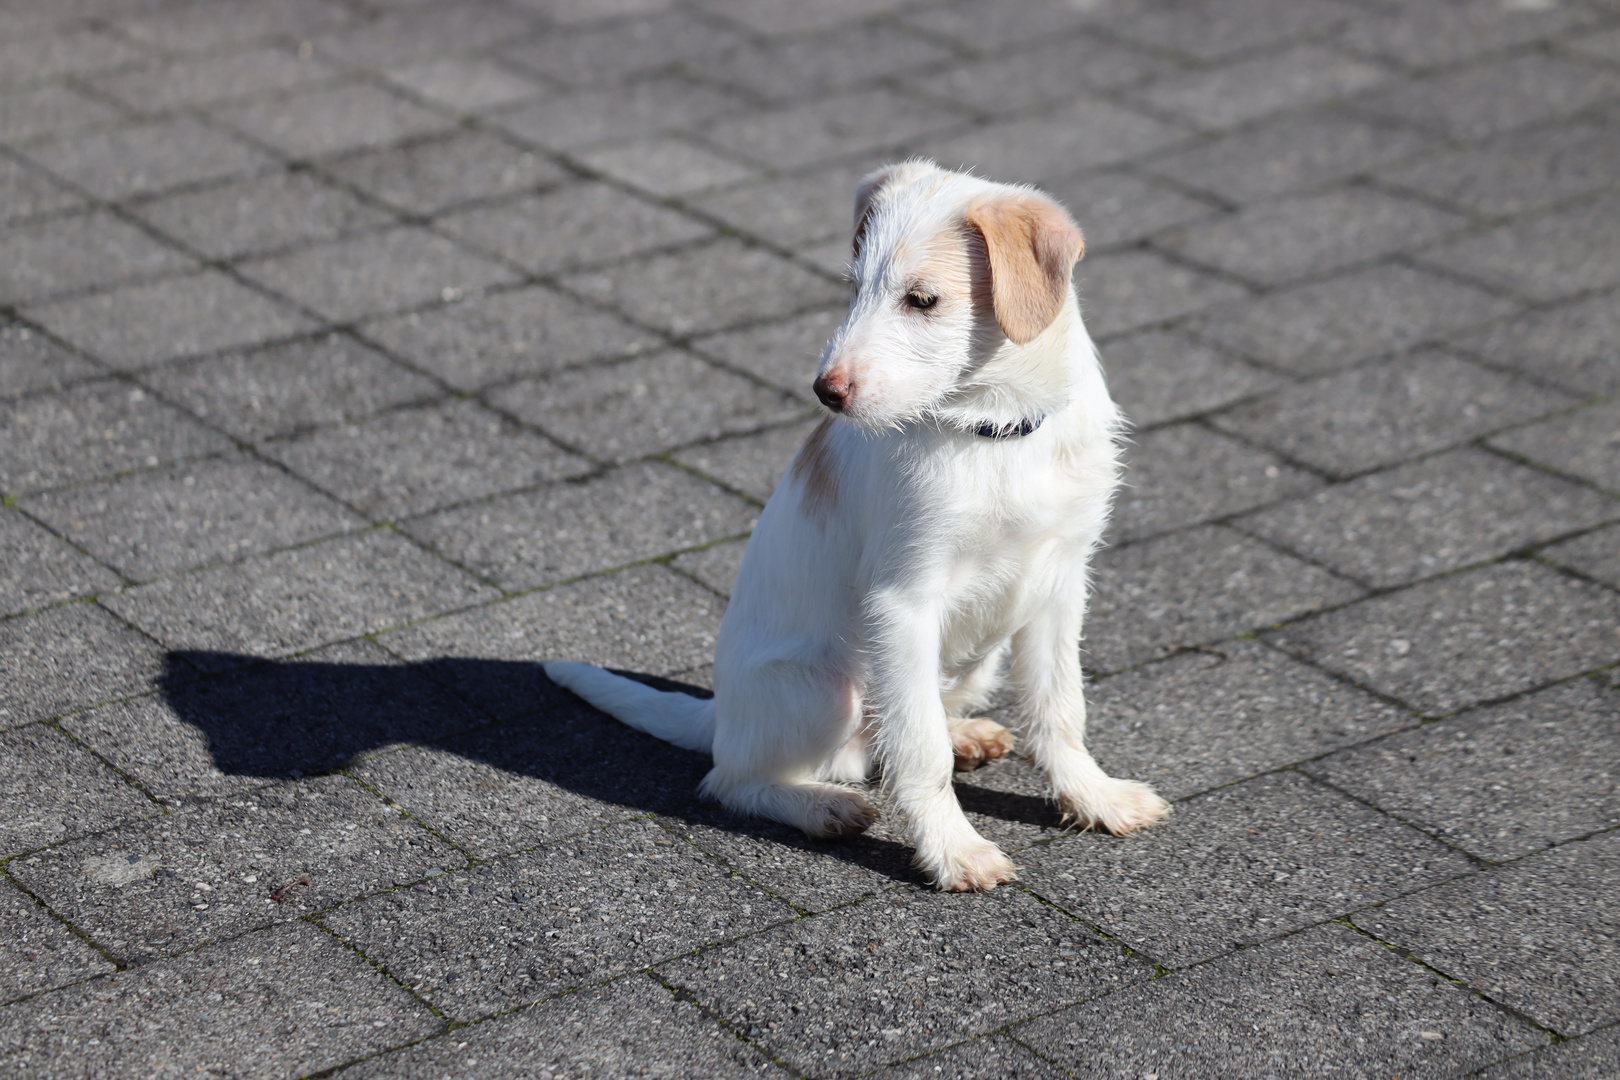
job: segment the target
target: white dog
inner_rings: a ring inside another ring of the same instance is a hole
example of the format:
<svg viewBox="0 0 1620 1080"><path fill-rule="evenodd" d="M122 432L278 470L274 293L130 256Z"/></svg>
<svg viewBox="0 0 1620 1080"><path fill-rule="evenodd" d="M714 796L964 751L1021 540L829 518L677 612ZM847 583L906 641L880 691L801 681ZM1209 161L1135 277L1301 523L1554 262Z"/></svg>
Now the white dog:
<svg viewBox="0 0 1620 1080"><path fill-rule="evenodd" d="M918 864L942 890L988 889L1015 876L1015 866L968 823L952 790L952 771L1010 751L1013 734L973 714L983 708L1009 659L1028 751L1047 774L1061 809L1084 825L1122 835L1160 820L1170 809L1149 787L1105 775L1084 746L1085 712L1079 655L1089 556L1099 541L1118 479L1116 438L1121 428L1069 280L1084 241L1064 208L1032 188L997 184L911 160L863 178L856 195L852 305L823 357L814 389L831 412L805 443L763 512L744 557L716 647L713 700L660 692L586 664L548 662L547 676L634 728L715 759L701 791L737 811L789 823L816 837L858 833L878 817L862 788L876 755L894 804L910 824Z"/></svg>

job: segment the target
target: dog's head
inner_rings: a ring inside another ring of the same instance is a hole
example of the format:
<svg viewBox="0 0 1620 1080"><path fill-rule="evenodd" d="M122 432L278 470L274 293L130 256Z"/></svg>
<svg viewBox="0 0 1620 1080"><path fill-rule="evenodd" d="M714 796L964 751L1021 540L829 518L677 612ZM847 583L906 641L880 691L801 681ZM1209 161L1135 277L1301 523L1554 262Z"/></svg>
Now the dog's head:
<svg viewBox="0 0 1620 1080"><path fill-rule="evenodd" d="M854 293L849 314L826 348L814 387L819 399L831 410L866 428L887 427L932 416L966 427L1053 411L1065 403L1068 390L1070 331L1079 324L1069 277L1084 248L1080 233L1063 207L1033 188L1005 185L942 170L929 162L911 161L882 168L860 181L855 202L854 255L850 270Z"/></svg>

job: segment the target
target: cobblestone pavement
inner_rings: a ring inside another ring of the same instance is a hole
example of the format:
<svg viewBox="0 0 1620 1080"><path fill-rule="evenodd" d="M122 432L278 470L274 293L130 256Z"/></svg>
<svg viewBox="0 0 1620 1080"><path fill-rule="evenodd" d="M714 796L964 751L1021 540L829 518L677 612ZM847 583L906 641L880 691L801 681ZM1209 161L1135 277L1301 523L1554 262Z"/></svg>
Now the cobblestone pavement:
<svg viewBox="0 0 1620 1080"><path fill-rule="evenodd" d="M1620 5L1606 0L1071 0L481 0L0 0L0 912L0 1063L7 1075L897 1077L1620 1077ZM853 180L873 165L911 152L1048 187L1072 207L1091 243L1077 280L1115 392L1137 426L1087 635L1095 748L1109 771L1150 781L1178 804L1171 823L1129 840L1065 832L1021 759L958 776L963 806L1023 867L1018 888L939 896L916 878L894 825L839 845L729 816L692 795L706 762L622 728L549 685L537 661L576 657L700 687L745 535L814 415L809 373L839 311Z"/></svg>

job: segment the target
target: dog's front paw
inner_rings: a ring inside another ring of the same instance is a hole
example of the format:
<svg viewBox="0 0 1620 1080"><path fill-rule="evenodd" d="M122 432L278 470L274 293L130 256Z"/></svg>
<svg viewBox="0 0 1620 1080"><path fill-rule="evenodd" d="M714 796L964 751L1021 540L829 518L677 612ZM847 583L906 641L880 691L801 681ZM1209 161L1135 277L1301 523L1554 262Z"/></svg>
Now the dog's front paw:
<svg viewBox="0 0 1620 1080"><path fill-rule="evenodd" d="M1081 828L1105 831L1115 836L1122 836L1160 822L1170 814L1171 806L1147 785L1136 781L1105 777L1103 782L1090 786L1084 794L1058 796L1065 819L1073 818Z"/></svg>
<svg viewBox="0 0 1620 1080"><path fill-rule="evenodd" d="M985 844L945 858L942 865L934 876L936 886L942 891L990 891L1000 884L1016 879L1017 867L993 844Z"/></svg>
<svg viewBox="0 0 1620 1080"><path fill-rule="evenodd" d="M957 771L968 771L976 768L983 762L1000 758L1012 751L1016 741L1016 735L1003 726L987 719L976 719L951 723L950 734Z"/></svg>

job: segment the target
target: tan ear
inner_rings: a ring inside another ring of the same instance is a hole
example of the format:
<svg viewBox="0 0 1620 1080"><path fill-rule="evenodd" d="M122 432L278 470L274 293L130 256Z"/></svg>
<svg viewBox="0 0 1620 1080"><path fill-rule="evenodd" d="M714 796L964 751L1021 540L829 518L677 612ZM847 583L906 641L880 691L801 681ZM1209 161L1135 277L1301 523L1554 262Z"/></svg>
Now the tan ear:
<svg viewBox="0 0 1620 1080"><path fill-rule="evenodd" d="M1032 192L995 198L969 210L965 221L982 235L988 256L994 315L1008 339L1023 345L1034 339L1056 318L1067 296L1072 268L1085 251L1082 236L1066 211L1056 203Z"/></svg>

